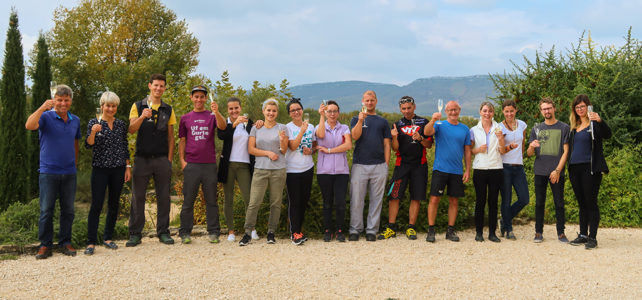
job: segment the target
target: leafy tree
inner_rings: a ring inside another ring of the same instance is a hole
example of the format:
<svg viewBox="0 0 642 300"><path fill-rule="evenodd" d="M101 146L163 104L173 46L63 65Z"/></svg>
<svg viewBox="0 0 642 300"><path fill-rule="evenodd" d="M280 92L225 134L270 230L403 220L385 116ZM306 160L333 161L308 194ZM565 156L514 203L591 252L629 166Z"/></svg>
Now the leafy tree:
<svg viewBox="0 0 642 300"><path fill-rule="evenodd" d="M50 98L50 83L52 79L51 68L51 64L49 54L48 45L43 34L41 33L36 44L32 58L32 67L29 71L29 75L32 79L33 83L32 90L32 96L30 100L29 111L33 111L41 105L41 103ZM30 191L31 195L38 195L38 179L39 157L40 150L39 145L39 137L37 131L29 131L29 146L28 151Z"/></svg>
<svg viewBox="0 0 642 300"><path fill-rule="evenodd" d="M27 157L25 150L27 148L25 123L26 119L25 70L24 72L23 52L21 42L21 35L18 28L18 15L13 9L10 15L5 48L5 53L2 71L3 77L0 98L2 102L2 109L0 113L0 157L0 200L0 210L4 210L13 202L26 200L28 188L28 173L25 164Z"/></svg>
<svg viewBox="0 0 642 300"><path fill-rule="evenodd" d="M594 105L594 109L607 121L614 132L613 138L607 141L607 153L611 151L613 147L639 143L642 139L642 42L631 37L631 29L629 29L624 45L618 48L611 46L597 47L590 37L581 36L578 45L568 50L566 54L556 54L554 47L546 52L537 52L533 61L524 57L524 66L513 63L514 73L490 76L499 95L494 98L499 104L505 97L515 99L518 104L518 117L531 125L536 122L541 122L538 106L539 100L543 97L552 97L557 105L556 115L558 119L567 122L571 110L570 106L575 96L582 93L588 95Z"/></svg>
<svg viewBox="0 0 642 300"><path fill-rule="evenodd" d="M118 118L127 119L132 103L145 97L148 92L147 83L151 73L161 73L173 78L167 82L169 88L184 85L189 73L193 71L198 62L199 41L188 32L185 20L177 20L175 13L167 8L158 0L124 1L98 0L82 0L75 8L58 8L54 15L55 26L50 34L52 62L54 69L54 80L70 85L74 91L74 110L85 122L93 115L99 92L108 89L117 93L121 100L118 112Z"/></svg>

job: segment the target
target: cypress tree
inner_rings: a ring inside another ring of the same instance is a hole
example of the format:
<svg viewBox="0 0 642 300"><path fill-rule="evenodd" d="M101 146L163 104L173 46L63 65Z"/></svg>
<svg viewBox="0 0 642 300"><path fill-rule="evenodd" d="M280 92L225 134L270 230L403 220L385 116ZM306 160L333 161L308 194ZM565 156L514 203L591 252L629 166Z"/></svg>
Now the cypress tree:
<svg viewBox="0 0 642 300"><path fill-rule="evenodd" d="M36 45L36 58L34 67L31 73L31 77L33 81L32 91L32 95L29 107L30 112L34 111L46 100L50 98L50 93L49 86L52 79L51 67L48 45L43 34L41 33ZM28 153L30 166L28 171L29 177L29 189L30 195L34 196L38 194L38 190L39 186L38 181L39 155L40 155L39 136L37 131L29 131L29 149Z"/></svg>
<svg viewBox="0 0 642 300"><path fill-rule="evenodd" d="M2 102L2 110L0 114L0 166L0 210L4 210L10 204L17 201L26 201L28 184L27 142L27 138L25 126L26 118L25 74L23 56L23 49L21 43L21 37L18 27L18 17L16 11L12 9L9 20L2 71L3 78L0 93L0 98Z"/></svg>

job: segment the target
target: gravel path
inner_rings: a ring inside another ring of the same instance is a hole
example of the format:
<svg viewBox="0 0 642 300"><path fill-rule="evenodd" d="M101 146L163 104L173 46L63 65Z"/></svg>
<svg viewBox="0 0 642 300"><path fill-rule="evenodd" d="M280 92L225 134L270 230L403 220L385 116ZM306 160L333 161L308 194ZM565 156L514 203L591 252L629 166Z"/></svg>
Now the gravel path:
<svg viewBox="0 0 642 300"><path fill-rule="evenodd" d="M443 234L438 234L436 244L428 244L423 233L416 242L400 237L385 241L368 242L362 237L359 242L340 243L311 240L302 246L294 246L288 240L277 239L277 245L267 245L264 238L245 247L226 241L224 235L220 244L211 245L205 236L194 238L193 244L162 245L155 239L146 239L136 248L124 248L124 241L118 241L120 249L113 251L100 247L93 257L84 256L80 249L77 257L70 258L58 253L46 260L38 261L32 256L21 256L18 260L0 261L0 299L64 298L137 298L156 299L179 298L331 298L406 299L429 298L566 298L589 299L595 298L642 299L642 229L601 229L598 236L599 248L590 251L560 243L555 239L555 226L546 225L543 244L532 243L533 225L514 227L518 241L503 240L500 244L474 242L474 231L460 232L461 243L445 242ZM577 225L569 225L566 232L573 233L578 230Z"/></svg>

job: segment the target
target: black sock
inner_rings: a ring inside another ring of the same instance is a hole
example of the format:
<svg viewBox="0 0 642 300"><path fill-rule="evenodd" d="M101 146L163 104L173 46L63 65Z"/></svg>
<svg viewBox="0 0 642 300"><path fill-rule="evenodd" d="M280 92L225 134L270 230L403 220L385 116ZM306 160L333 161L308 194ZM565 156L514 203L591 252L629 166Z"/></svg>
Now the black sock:
<svg viewBox="0 0 642 300"><path fill-rule="evenodd" d="M435 228L434 230L434 225L429 225L429 229L428 227L429 232L433 232L434 234Z"/></svg>
<svg viewBox="0 0 642 300"><path fill-rule="evenodd" d="M415 225L413 224L409 224L407 228L410 229L414 229L415 227Z"/></svg>

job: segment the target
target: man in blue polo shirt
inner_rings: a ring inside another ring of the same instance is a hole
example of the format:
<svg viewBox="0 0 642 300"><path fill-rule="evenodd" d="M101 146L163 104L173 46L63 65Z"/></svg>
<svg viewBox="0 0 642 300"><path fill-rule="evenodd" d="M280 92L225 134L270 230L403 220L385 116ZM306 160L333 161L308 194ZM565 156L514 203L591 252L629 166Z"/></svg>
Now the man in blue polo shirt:
<svg viewBox="0 0 642 300"><path fill-rule="evenodd" d="M71 246L71 233L74 216L74 206L76 186L76 166L78 155L78 141L80 137L80 123L79 118L69 112L72 102L73 92L67 85L57 85L54 99L47 100L33 113L28 117L25 127L29 130L39 130L40 146L39 188L40 200L40 215L38 233L38 237L41 243L35 259L44 259L52 255L53 225L53 215L56 198L60 198L60 216L59 245L64 255L75 256L77 251Z"/></svg>

